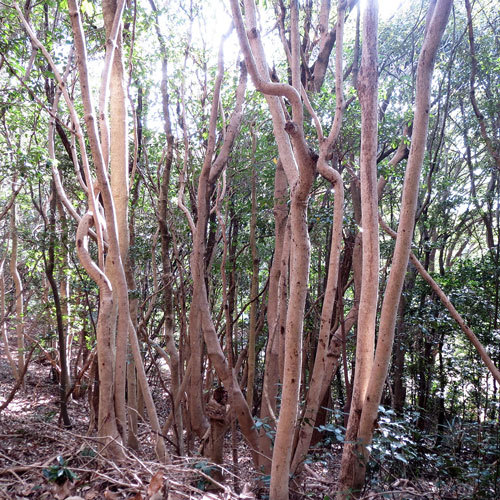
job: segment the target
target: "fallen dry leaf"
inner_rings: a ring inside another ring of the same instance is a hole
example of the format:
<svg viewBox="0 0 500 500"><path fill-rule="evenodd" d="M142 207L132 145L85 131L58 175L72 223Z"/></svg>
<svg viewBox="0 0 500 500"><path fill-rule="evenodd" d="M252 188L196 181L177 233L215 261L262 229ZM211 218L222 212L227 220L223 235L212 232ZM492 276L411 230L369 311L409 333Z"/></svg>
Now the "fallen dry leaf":
<svg viewBox="0 0 500 500"><path fill-rule="evenodd" d="M159 471L153 475L147 489L147 494L150 499L153 499L154 496L159 496L156 494L160 493L163 487L164 481L163 472ZM158 497L161 498L163 497Z"/></svg>
<svg viewBox="0 0 500 500"><path fill-rule="evenodd" d="M119 496L117 494L106 489L106 490L104 493L104 498L107 500L119 500Z"/></svg>
<svg viewBox="0 0 500 500"><path fill-rule="evenodd" d="M55 485L53 486L53 490L54 498L58 500L63 500L71 496L72 493L70 487L70 483L71 482L67 481L61 485Z"/></svg>

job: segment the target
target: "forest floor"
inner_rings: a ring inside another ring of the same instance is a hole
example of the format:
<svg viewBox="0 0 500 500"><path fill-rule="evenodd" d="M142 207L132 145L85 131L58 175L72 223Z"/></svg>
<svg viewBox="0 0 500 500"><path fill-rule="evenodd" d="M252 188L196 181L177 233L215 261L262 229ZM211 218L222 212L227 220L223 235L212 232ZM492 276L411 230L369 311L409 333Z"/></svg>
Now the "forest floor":
<svg viewBox="0 0 500 500"><path fill-rule="evenodd" d="M265 486L260 488L257 474L253 472L252 459L241 435L238 436L238 463L236 467L229 465L224 468L225 485L223 490L214 489L210 479L210 466L204 458L196 455L196 446L193 446L193 456L174 459L171 465L160 465L156 459L148 424L139 424L140 450L135 454L128 452L126 461L117 465L97 454L96 439L88 432L89 420L89 404L86 398L70 400L68 408L72 424L70 429L64 428L59 421L59 400L58 385L51 376L51 365L41 356L33 355L24 378L24 387L19 388L6 408L0 411L0 499L18 500L25 499L64 499L74 497L85 500L104 499L158 499L179 500L184 499L223 500L260 498ZM327 470L323 465L311 465L307 476L299 483L292 485L295 498L323 498L333 487L331 469ZM15 385L3 344L0 347L0 406L6 401ZM164 421L169 409L159 385L152 390L159 407L160 417ZM232 464L230 437L226 436L226 464ZM54 480L59 476L72 479L58 485ZM11 339L11 351L16 340Z"/></svg>
<svg viewBox="0 0 500 500"><path fill-rule="evenodd" d="M117 464L104 458L97 453L96 441L88 431L89 406L86 398L71 400L68 407L73 426L67 430L59 424L58 386L51 377L50 364L43 358L34 355L27 370L24 388L20 388L8 405L0 414L0 499L16 500L29 499L57 499L92 500L96 499L175 500L189 499L226 500L267 498L265 486L259 487L259 478L254 471L250 455L242 437L238 436L238 462L236 466L227 465L224 470L225 482L222 489L213 490L213 482L210 478L210 465L193 451L193 456L174 459L173 464L161 465L156 461L148 424L140 424L139 432L140 450L135 454L128 452L125 462ZM340 449L330 449L328 453L321 455L321 460L311 461L301 476L291 484L291 497L295 499L307 498L321 500L332 498L340 457ZM442 496L430 485L397 481L390 485L392 491L381 493L367 492L362 498L373 500L384 498L403 499L437 499L458 497ZM15 385L2 344L0 348L0 407L7 398ZM159 385L153 392L160 409L160 418L164 420L169 410ZM226 437L226 464L232 464L230 438ZM57 484L56 478L61 478L62 484Z"/></svg>

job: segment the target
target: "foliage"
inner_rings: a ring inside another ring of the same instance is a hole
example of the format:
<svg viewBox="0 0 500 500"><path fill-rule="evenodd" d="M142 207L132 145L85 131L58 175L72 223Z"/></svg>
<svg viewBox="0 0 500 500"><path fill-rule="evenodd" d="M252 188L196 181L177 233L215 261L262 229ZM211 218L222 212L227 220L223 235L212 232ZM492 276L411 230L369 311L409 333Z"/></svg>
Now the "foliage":
<svg viewBox="0 0 500 500"><path fill-rule="evenodd" d="M208 128L221 32L231 23L224 9L211 2L156 1L159 23L148 1L126 2L123 50L127 63L130 183L131 276L130 299L138 301L137 320L148 374L153 380L156 354L146 348L148 339L165 348L166 282L171 285L173 336L184 374L189 357L188 321L193 291L190 263L193 241L188 221L177 200L182 193L186 210L197 221L197 187L208 144ZM498 131L500 57L498 39L499 13L495 2L479 0L473 5L478 67L474 89L487 140L471 102L471 56L464 5L457 3L437 58L426 150L419 189L417 216L412 249L498 364L500 359L499 170L491 151L500 151ZM66 295L63 302L72 378L95 348L100 295L95 282L84 272L76 256L75 239L78 222L72 219L59 199L54 229L47 229L44 219L52 195L52 166L58 170L65 193L79 217L88 210L84 183L80 183L82 154L77 147L73 152L74 131L66 104L61 100L55 111L60 128L55 135L55 161L48 159L48 126L57 83L40 50L34 50L13 7L0 3L0 206L6 206L16 188L22 187L16 199L19 270L24 284L25 322L36 325L29 335L57 366L55 309L42 268L54 233L55 275ZM500 496L498 427L500 393L471 346L425 281L409 266L396 334L394 357L371 450L370 476L373 486L399 478L431 477L449 483L468 483L472 495ZM272 421L258 417L270 329L267 322L270 271L275 254L274 185L278 151L265 98L249 84L241 128L226 166L224 182L214 185L209 203L213 214L205 236L210 246L204 257L210 311L219 334L226 329L222 296L222 231L214 212L216 197L226 188L220 204L232 253L225 263L232 299L234 360L248 348L250 286L253 266L250 248L251 179L254 168L257 174L257 237L259 269L258 325L253 428L273 441L276 432ZM387 182L378 202L381 218L397 229L407 159L393 166L389 161L400 144L412 145L404 130L412 127L417 61L425 25L426 3L412 2L391 19L380 19L379 52L379 147L376 170ZM331 151L332 166L340 172L346 190L342 256L342 303L337 299L333 321L337 327L359 297L352 246L360 234L359 191L360 126L361 112L355 83L356 11L351 11L346 22L344 59L346 108L339 139ZM301 398L306 395L314 362L328 267L333 211L336 201L330 185L317 176L307 206L311 258L304 324L304 358ZM61 71L69 70L67 83L78 117L84 115L75 61L69 58L73 39L66 0L25 3L29 21ZM338 451L344 443L343 409L350 390L344 372L352 384L355 333L347 332L341 370L334 384L328 422L316 428L323 434L322 447ZM107 39L99 1L83 0L80 5L89 58L92 97L98 102L100 73ZM233 33L225 42L225 70L215 134L216 154L222 146L239 76L237 40ZM278 45L274 12L281 2L259 1L266 51L272 47L273 76L286 83L289 78L288 61ZM324 131L330 127L335 108L333 57L322 88L318 92L306 91ZM15 296L9 264L12 234L8 212L0 222L1 258L5 257L6 325L14 331ZM304 9L311 3L312 26L318 14L318 2L300 2L303 74L314 68L321 36L314 25L307 41ZM380 299L390 268L395 241L381 232ZM42 471L48 481L62 482L76 478L61 456L56 464ZM172 138L172 163L167 167L168 138L162 101L163 65ZM315 152L319 147L314 121L306 112L304 132L309 146ZM158 214L166 203L168 242L160 241ZM201 362L207 384L214 379L212 364ZM168 167L167 200L160 200L160 187ZM193 467L210 474L212 465L201 460ZM396 385L402 386L402 401L396 402ZM288 10L284 7L285 36L288 36ZM244 381L246 367L243 359L238 378ZM98 257L95 243L90 241L91 256ZM163 33L162 42L156 35L157 24ZM222 348L227 351L226 339L220 334Z"/></svg>
<svg viewBox="0 0 500 500"><path fill-rule="evenodd" d="M61 485L67 481L72 482L78 478L76 474L67 467L67 463L61 455L56 458L57 464L53 465L48 468L42 470L43 476L49 481Z"/></svg>

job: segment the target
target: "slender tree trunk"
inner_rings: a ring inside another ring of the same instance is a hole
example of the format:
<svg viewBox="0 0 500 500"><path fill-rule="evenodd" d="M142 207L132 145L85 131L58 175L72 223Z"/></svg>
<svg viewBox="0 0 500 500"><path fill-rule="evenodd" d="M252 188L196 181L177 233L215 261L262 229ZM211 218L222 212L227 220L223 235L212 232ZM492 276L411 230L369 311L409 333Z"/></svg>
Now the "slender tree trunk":
<svg viewBox="0 0 500 500"><path fill-rule="evenodd" d="M305 457L308 451L320 403L324 396L322 389L324 379L330 375L326 371L326 357L329 340L332 328L332 321L339 277L339 268L342 239L344 192L343 182L339 173L326 163L326 158L330 152L330 147L338 139L344 108L344 104L342 84L343 50L343 38L345 6L339 3L336 30L337 36L336 59L336 109L334 122L331 131L327 140L322 142L320 146L320 153L317 165L318 172L331 183L335 194L335 200L331 241L329 252L328 274L321 315L321 321L315 360L309 385L304 413L299 431L297 446L294 453L291 472L294 473Z"/></svg>
<svg viewBox="0 0 500 500"><path fill-rule="evenodd" d="M117 236L119 241L119 249L123 270L118 269L119 264L112 259L106 262L110 264L108 272L113 289L114 301L118 308L117 312L115 368L115 397L116 413L120 432L127 443L128 438L125 395L126 391L127 365L127 353L130 310L128 302L128 287L127 280L123 283L122 271L126 276L126 268L129 264L128 259L128 251L130 239L128 221L129 182L127 96L125 88L125 80L123 60L123 44L122 29L120 26L116 38L115 45L112 49L108 46L107 50L114 50L111 69L109 88L109 114L110 118L109 131L109 137L102 141L105 164L109 161L110 185L115 211ZM111 37L119 2L115 0L103 0L102 6L107 39ZM104 100L105 105L101 112L107 115L106 100ZM101 137L106 136L106 132L101 126Z"/></svg>
<svg viewBox="0 0 500 500"><path fill-rule="evenodd" d="M361 66L358 81L358 91L361 108L361 148L360 159L362 230L362 278L358 322L356 352L356 362L351 405L344 447L338 488L339 496L348 498L363 486L356 481L356 470L359 466L359 446L357 442L358 428L373 361L378 292L379 255L377 175L376 169L377 147L377 123L378 111L377 107L378 77L377 69L378 59L377 43L378 35L378 0L371 0L366 3L363 19L363 41Z"/></svg>
<svg viewBox="0 0 500 500"><path fill-rule="evenodd" d="M292 232L291 263L290 275L291 275L290 297L287 314L285 348L285 356L281 405L273 454L271 477L271 498L282 499L288 499L288 483L294 433L297 417L300 382L300 373L302 357L302 339L303 315L307 291L310 251L307 223L307 202L310 185L305 185L302 193L307 193L305 198L292 196L291 210L290 212Z"/></svg>
<svg viewBox="0 0 500 500"><path fill-rule="evenodd" d="M16 326L17 348L17 371L19 377L22 372L25 364L24 313L23 292L23 286L18 269L18 238L16 224L16 203L14 202L11 208L10 221L11 249L10 270L14 283L16 309L16 318L15 322ZM22 384L24 388L24 382Z"/></svg>
<svg viewBox="0 0 500 500"><path fill-rule="evenodd" d="M154 1L149 0L155 16L155 26L162 53L162 76L160 88L162 100L163 124L167 144L163 170L161 178L157 216L161 241L161 256L163 268L162 279L164 291L164 323L165 347L169 357L169 363L171 374L172 394L177 395L180 389L182 374L182 362L174 338L174 294L172 264L170 254L172 243L172 238L168 224L168 218L170 179L174 152L174 138L172 131L169 106L170 100L168 89L168 68L167 49L164 37L160 29L158 10ZM181 402L175 402L178 398L174 397L172 410L174 417L175 441L179 455L184 455L184 441L183 436L184 428Z"/></svg>
<svg viewBox="0 0 500 500"><path fill-rule="evenodd" d="M117 427L127 424L124 418L126 412L122 407L125 403L125 375L127 338L131 332L130 340L141 386L153 430L157 432L157 454L161 460L168 460L156 412L147 381L138 343L136 332L130 319L127 282L121 256L117 221L113 197L107 174L107 149L106 145L107 131L106 113L101 114L102 143L97 133L87 67L86 48L78 5L75 0L68 0L69 9L75 43L87 133L96 171L98 186L102 200L102 206L106 223L108 250L106 258L112 277L118 303L118 326L119 350L117 357L120 366L116 371L119 377L116 393L116 405L119 409L118 421L114 424L120 435L126 435L126 429ZM100 287L104 316L100 314L103 352L99 354L99 368L114 364L113 341L114 337L113 298L107 296L111 289L108 277L103 273L104 263L104 248L100 215L100 209L96 202L94 184L85 155L85 146L78 120L67 91L63 90L66 102L70 108L81 146L81 150L89 196L91 211L80 221L77 245L79 256L86 269ZM121 20L124 4L123 0L117 5L113 23L113 29L109 40L101 85L102 109L106 109L106 96L115 44L121 29ZM93 262L88 252L86 239L91 220L95 225L98 233L99 251L99 266ZM106 404L115 403L115 381L111 378L112 397ZM117 142L126 141L126 136L117 136ZM57 68L51 63L54 72L59 80ZM36 40L36 36L30 32L31 40Z"/></svg>
<svg viewBox="0 0 500 500"><path fill-rule="evenodd" d="M257 176L255 162L252 166L251 193L251 208L250 231L250 245L252 261L252 273L250 293L250 298L251 302L250 307L249 330L247 362L248 364L247 390L246 396L247 402L251 410L253 408L256 358L255 353L257 318L258 303L257 298L259 286L259 260L256 239L257 211L257 203L256 192ZM255 154L256 144L255 135L252 135L253 144L252 145L252 150Z"/></svg>
<svg viewBox="0 0 500 500"><path fill-rule="evenodd" d="M307 220L307 210L309 195L313 182L316 163L306 145L303 134L302 102L294 104L292 116L293 121L287 123L285 128L294 144L299 176L291 188L290 220L291 236L290 263L290 297L286 316L285 353L281 405L274 447L271 474L270 497L277 500L288 500L288 486L294 436L297 419L302 360L302 339L304 312L308 288L310 253L310 245ZM301 84L300 77L298 20L299 16L298 1L293 0L291 6L292 86L298 94Z"/></svg>
<svg viewBox="0 0 500 500"><path fill-rule="evenodd" d="M226 226L226 222L223 218L220 212L220 200L218 196L215 208L223 240L223 250L220 268L222 284L222 299L224 312L225 324L226 355L229 371L236 375L234 368L233 327L234 292L235 288L235 284L228 289L228 283L226 270L226 266L228 254L228 247L231 247L230 258L232 262L234 273L235 264L234 260L236 247L237 230L233 232L234 241L229 242ZM236 467L238 462L238 455L236 437L236 423L235 418L231 418L230 426L231 428L231 445L233 462L233 466ZM234 394L234 389L233 385L236 378L234 375L230 381L229 396L227 401L232 409L234 408L233 396ZM211 429L212 434L214 426L213 416L209 414ZM221 441L220 447L222 456L223 442L224 433L218 437ZM251 410L251 406L247 399L248 410ZM234 477L236 487L237 489L237 478ZM225 418L225 402L223 408ZM237 228L237 220L235 223ZM219 427L216 423L215 427Z"/></svg>
<svg viewBox="0 0 500 500"><path fill-rule="evenodd" d="M193 364L189 378L188 403L191 429L201 438L205 433L208 428L209 424L204 411L203 395L202 356L203 351L202 341L201 294L206 293L205 282L205 265L204 261L205 247L204 234L205 228L198 230L198 226L200 223L200 215L198 215L197 228L193 237L193 249L190 260L191 264L191 272L193 280L193 288L192 299L189 316L188 329L190 362ZM198 204L198 214L201 208Z"/></svg>
<svg viewBox="0 0 500 500"><path fill-rule="evenodd" d="M54 276L55 258L55 251L56 209L57 205L56 192L54 182L52 182L52 196L50 204L50 212L47 220L48 224L47 230L49 239L47 257L44 255L46 275L50 285L54 300L58 338L58 345L60 368L61 372L59 381L60 389L60 415L65 427L71 427L71 422L67 408L68 391L70 384L66 344L66 330L64 326L63 315L63 310L60 297L58 284Z"/></svg>
<svg viewBox="0 0 500 500"><path fill-rule="evenodd" d="M266 474L270 473L271 468L272 444L268 432L275 429L276 419L276 400L278 392L278 385L280 378L279 359L280 315L280 282L282 266L282 259L288 215L287 198L287 183L285 174L280 160L276 162L274 196L275 242L274 253L270 271L267 312L268 337L265 362L260 415L260 419L264 422L265 428L260 431L259 444L262 455L260 464Z"/></svg>
<svg viewBox="0 0 500 500"><path fill-rule="evenodd" d="M7 329L6 325L7 319L5 315L5 280L4 275L5 257L3 257L0 262L0 329L2 341L4 345L4 350L10 366L12 375L14 378L19 379L18 374L19 374L15 359L13 357L10 351L9 343L7 333Z"/></svg>
<svg viewBox="0 0 500 500"><path fill-rule="evenodd" d="M225 389L232 392L230 398L233 403L233 410L239 421L241 429L252 449L255 464L258 465L258 445L257 436L252 417L233 370L229 368L227 360L222 350L211 314L206 281L206 266L207 240L206 236L210 214L210 202L216 182L225 167L242 119L242 108L246 86L246 69L242 65L240 80L236 93L236 104L225 133L225 138L217 156L213 159L216 143L216 130L220 90L224 71L222 45L219 54L219 62L210 118L207 148L203 165L198 182L197 203L197 219L195 225L190 214L187 214L193 234L193 250L191 256L191 273L193 281L193 300L191 306L189 331L191 352L190 364L192 363L189 395L190 399L190 414L193 424L197 425L197 431L204 434L207 428L207 420L204 414L201 396L201 334L205 341L208 357ZM201 413L196 413L196 408L200 409Z"/></svg>
<svg viewBox="0 0 500 500"><path fill-rule="evenodd" d="M430 90L435 56L449 16L452 0L438 0L436 6L431 5L429 12L426 32L417 70L416 106L411 145L404 184L400 224L389 278L382 305L379 334L373 367L370 371L366 392L362 402L359 430L356 436L347 435L347 439L355 439L359 444L357 448L362 459L351 458L354 464L351 480L341 481L342 490L351 489L357 492L363 486L369 452L367 446L371 443L379 406L391 356L396 316L408 262L413 231L421 169L426 144L430 102Z"/></svg>

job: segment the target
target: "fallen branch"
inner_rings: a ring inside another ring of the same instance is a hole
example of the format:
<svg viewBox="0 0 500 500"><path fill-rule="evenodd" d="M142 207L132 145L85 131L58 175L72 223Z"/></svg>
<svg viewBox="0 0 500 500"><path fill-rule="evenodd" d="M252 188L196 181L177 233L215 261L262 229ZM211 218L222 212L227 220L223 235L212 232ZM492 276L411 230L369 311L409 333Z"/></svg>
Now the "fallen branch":
<svg viewBox="0 0 500 500"><path fill-rule="evenodd" d="M37 346L38 345L34 344L29 352L23 367L23 369L19 376L17 381L13 388L9 394L5 402L0 405L0 413L6 408L13 399L19 388L23 385L24 377L27 371L28 366L34 351Z"/></svg>

